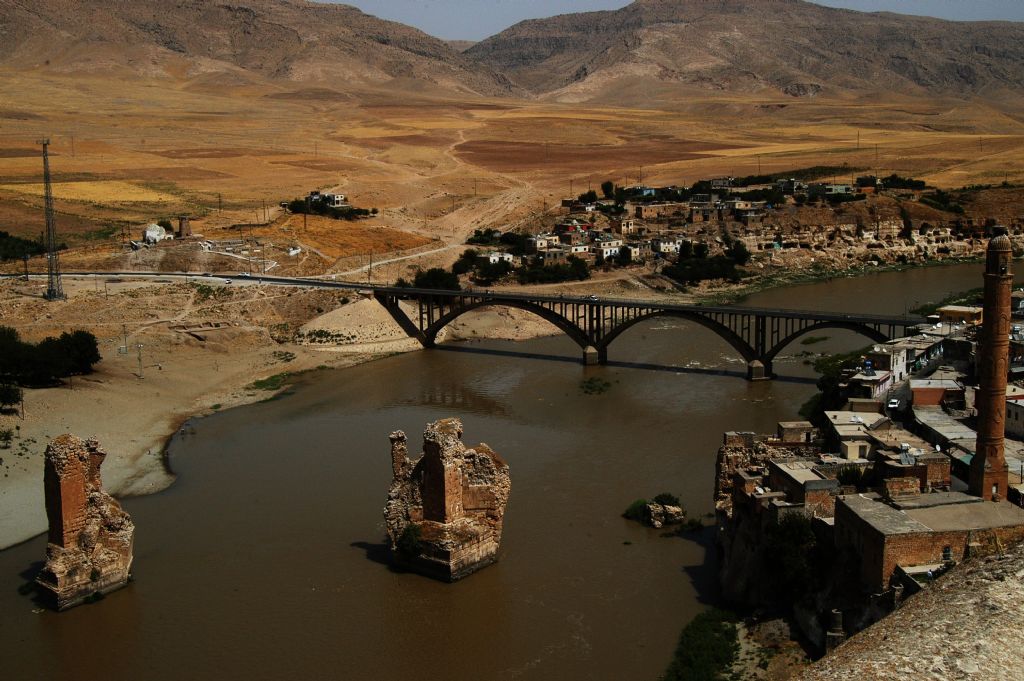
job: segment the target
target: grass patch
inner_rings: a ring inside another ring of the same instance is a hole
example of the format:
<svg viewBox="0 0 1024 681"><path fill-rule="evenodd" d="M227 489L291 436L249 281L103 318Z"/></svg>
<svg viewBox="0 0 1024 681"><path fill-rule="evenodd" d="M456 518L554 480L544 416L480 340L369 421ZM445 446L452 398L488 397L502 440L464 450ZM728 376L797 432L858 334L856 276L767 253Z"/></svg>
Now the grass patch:
<svg viewBox="0 0 1024 681"><path fill-rule="evenodd" d="M283 386L292 375L291 372L283 372L261 379L257 380L247 386L247 389L270 391L277 391Z"/></svg>
<svg viewBox="0 0 1024 681"><path fill-rule="evenodd" d="M646 517L646 507L649 502L645 499L637 499L628 506L626 510L622 514L623 518L640 522L644 522Z"/></svg>
<svg viewBox="0 0 1024 681"><path fill-rule="evenodd" d="M221 409L222 405L221 403L216 403L212 405L211 406L211 410L215 411Z"/></svg>
<svg viewBox="0 0 1024 681"><path fill-rule="evenodd" d="M682 631L673 659L662 678L663 681L713 681L724 677L731 666L739 649L735 616L730 612L718 609L712 609L698 615Z"/></svg>
<svg viewBox="0 0 1024 681"><path fill-rule="evenodd" d="M611 383L603 379L596 377L591 377L580 382L580 390L585 394L600 394L605 392L611 388Z"/></svg>

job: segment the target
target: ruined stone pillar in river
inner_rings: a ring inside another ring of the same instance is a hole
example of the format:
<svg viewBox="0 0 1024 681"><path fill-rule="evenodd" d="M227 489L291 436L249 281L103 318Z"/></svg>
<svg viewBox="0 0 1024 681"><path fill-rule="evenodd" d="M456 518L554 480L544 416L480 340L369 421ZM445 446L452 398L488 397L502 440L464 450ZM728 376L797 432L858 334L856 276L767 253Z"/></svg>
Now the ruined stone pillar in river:
<svg viewBox="0 0 1024 681"><path fill-rule="evenodd" d="M428 424L424 433L423 455L415 461L408 459L406 435L399 430L390 435L393 478L384 513L392 556L397 563L429 576L453 582L496 561L502 533L504 512L510 489L509 469L503 459L484 443L468 450L462 443L462 422L452 417Z"/></svg>
<svg viewBox="0 0 1024 681"><path fill-rule="evenodd" d="M132 560L134 525L117 501L103 490L100 469L106 454L95 440L84 441L72 435L62 435L51 441L45 452L44 483L46 508L49 525L46 563L35 582L52 596L56 607L61 610L80 604L88 598L115 590L128 583Z"/></svg>

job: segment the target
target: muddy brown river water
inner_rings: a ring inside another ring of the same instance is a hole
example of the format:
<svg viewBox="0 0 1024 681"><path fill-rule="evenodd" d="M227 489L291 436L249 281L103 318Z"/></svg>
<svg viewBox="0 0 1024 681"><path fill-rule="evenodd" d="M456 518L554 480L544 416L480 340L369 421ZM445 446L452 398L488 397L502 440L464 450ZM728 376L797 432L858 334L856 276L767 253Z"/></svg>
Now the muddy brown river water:
<svg viewBox="0 0 1024 681"><path fill-rule="evenodd" d="M564 337L464 344L398 356L352 368L310 375L287 397L191 421L169 444L169 462L179 479L163 493L123 501L137 525L133 584L95 603L60 614L43 610L18 588L33 577L46 550L43 536L0 553L0 678L81 680L276 679L655 679L664 670L682 626L716 599L713 527L689 538L669 537L619 518L632 499L667 491L678 494L692 516L710 513L715 453L724 430L773 431L778 420L789 420L815 390L812 373L796 353L848 350L868 343L850 332L818 332L830 340L807 347L795 342L774 364L780 380L751 384L744 379L745 365L726 343L699 326L675 320L655 320L627 331L610 347L611 366L583 368L576 345ZM511 465L512 487L499 563L451 586L388 567L381 513L390 480L389 432L404 429L416 450L424 423L449 415L463 418L467 443L488 442ZM981 283L981 265L962 265L873 275L764 292L744 302L756 306L892 313ZM583 394L579 382L594 375L611 383L604 394Z"/></svg>

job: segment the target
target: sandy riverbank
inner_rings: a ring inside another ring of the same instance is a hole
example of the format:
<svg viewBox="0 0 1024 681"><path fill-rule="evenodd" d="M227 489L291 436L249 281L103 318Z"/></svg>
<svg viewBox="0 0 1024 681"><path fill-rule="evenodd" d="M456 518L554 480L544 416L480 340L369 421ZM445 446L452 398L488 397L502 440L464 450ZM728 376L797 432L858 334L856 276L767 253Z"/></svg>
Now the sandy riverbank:
<svg viewBox="0 0 1024 681"><path fill-rule="evenodd" d="M378 302L337 292L249 286L208 291L194 285L121 282L103 284L66 278L67 301L49 304L40 298L39 284L0 281L0 317L30 342L71 329L86 329L97 335L102 359L91 375L71 378L63 387L25 390L25 414L0 414L0 428L16 432L11 448L0 450L0 549L18 543L46 530L42 480L44 448L53 437L65 433L97 438L109 454L103 468L104 485L118 497L158 492L174 482L163 463L165 441L188 419L271 397L275 390L255 388L254 381L276 375L350 366L392 354L420 349L419 343L407 337ZM460 319L443 332L441 340L492 338L520 340L559 332L554 326L522 311L497 308ZM298 329L297 342L280 342Z"/></svg>

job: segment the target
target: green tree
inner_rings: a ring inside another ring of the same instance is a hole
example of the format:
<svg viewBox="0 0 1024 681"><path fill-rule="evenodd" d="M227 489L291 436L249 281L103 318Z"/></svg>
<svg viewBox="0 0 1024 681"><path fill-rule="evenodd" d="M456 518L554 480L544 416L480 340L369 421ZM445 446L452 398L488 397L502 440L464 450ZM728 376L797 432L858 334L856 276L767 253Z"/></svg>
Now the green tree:
<svg viewBox="0 0 1024 681"><path fill-rule="evenodd" d="M601 189L602 193L605 198L609 199L613 198L615 191L615 185L612 181L608 180L601 183Z"/></svg>
<svg viewBox="0 0 1024 681"><path fill-rule="evenodd" d="M590 190L578 196L578 200L582 203L592 203L597 201L598 196L595 190Z"/></svg>
<svg viewBox="0 0 1024 681"><path fill-rule="evenodd" d="M16 385L7 383L0 383L0 408L7 408L19 404L22 399L22 389Z"/></svg>
<svg viewBox="0 0 1024 681"><path fill-rule="evenodd" d="M60 336L59 341L67 357L68 367L71 373L85 374L93 372L93 366L101 360L96 337L92 333L82 330L77 330L70 333L64 333Z"/></svg>
<svg viewBox="0 0 1024 681"><path fill-rule="evenodd" d="M694 247L693 253L695 258L702 259L706 258L709 252L709 248L707 244L703 242L698 242Z"/></svg>
<svg viewBox="0 0 1024 681"><path fill-rule="evenodd" d="M425 271L420 271L415 275L413 283L414 287L419 288L442 290L461 290L458 275L440 268L431 268Z"/></svg>
<svg viewBox="0 0 1024 681"><path fill-rule="evenodd" d="M731 243L729 249L729 255L737 265L743 266L749 262L751 256L749 251L743 242L738 240Z"/></svg>

